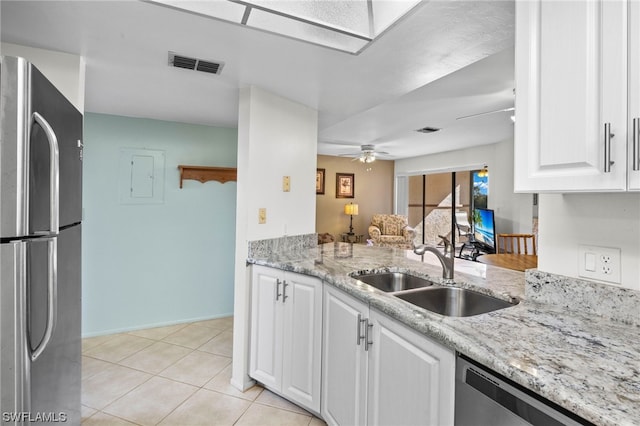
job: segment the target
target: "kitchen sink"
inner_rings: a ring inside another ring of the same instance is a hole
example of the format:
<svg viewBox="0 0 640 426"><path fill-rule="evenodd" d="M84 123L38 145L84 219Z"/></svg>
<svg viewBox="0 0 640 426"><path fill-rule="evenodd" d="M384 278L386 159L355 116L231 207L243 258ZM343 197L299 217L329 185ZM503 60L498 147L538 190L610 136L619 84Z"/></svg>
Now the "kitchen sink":
<svg viewBox="0 0 640 426"><path fill-rule="evenodd" d="M512 303L470 290L456 287L447 287L437 286L414 291L396 294L394 296L425 309L445 316L458 317L463 317L476 315L510 307L518 303Z"/></svg>
<svg viewBox="0 0 640 426"><path fill-rule="evenodd" d="M433 285L431 281L401 272L387 272L383 273L363 274L364 275L351 274L352 277L378 289L385 292L394 292L425 287Z"/></svg>

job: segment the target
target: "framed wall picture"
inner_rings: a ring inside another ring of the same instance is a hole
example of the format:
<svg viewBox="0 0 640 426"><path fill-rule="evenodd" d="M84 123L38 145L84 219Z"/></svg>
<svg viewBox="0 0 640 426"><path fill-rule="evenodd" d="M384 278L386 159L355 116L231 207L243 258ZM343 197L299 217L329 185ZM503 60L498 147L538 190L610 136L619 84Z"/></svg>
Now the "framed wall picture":
<svg viewBox="0 0 640 426"><path fill-rule="evenodd" d="M353 173L336 173L336 198L354 198L355 191L354 187L355 183L355 178Z"/></svg>
<svg viewBox="0 0 640 426"><path fill-rule="evenodd" d="M323 168L317 168L316 177L316 194L325 194L325 169Z"/></svg>

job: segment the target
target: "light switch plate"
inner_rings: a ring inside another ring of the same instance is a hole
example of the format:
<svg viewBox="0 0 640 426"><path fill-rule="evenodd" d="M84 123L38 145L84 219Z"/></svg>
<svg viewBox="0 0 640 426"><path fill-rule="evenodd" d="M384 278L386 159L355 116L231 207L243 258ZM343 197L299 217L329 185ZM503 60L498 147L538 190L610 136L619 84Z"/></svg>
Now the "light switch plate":
<svg viewBox="0 0 640 426"><path fill-rule="evenodd" d="M259 208L258 217L258 223L261 224L266 224L266 208Z"/></svg>
<svg viewBox="0 0 640 426"><path fill-rule="evenodd" d="M614 248L580 245L578 252L578 276L617 284L621 284L621 250L618 248Z"/></svg>
<svg viewBox="0 0 640 426"><path fill-rule="evenodd" d="M283 192L290 192L290 176L283 176Z"/></svg>

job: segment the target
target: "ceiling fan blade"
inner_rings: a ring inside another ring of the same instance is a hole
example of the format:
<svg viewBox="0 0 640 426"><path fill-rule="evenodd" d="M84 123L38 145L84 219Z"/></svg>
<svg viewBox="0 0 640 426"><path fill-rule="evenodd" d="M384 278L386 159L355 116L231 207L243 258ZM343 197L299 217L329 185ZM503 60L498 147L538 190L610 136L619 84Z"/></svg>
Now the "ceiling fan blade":
<svg viewBox="0 0 640 426"><path fill-rule="evenodd" d="M370 144L361 145L361 150L357 152L339 154L336 156L343 157L353 157L352 161L361 161L366 163L371 162L375 160L377 156L382 156L389 155L389 153L384 151L379 151L375 150L375 146ZM371 156L371 160L368 161L364 159L370 158Z"/></svg>
<svg viewBox="0 0 640 426"><path fill-rule="evenodd" d="M359 149L360 147L361 146L356 143L339 140L319 139L319 142L321 142L325 144L337 146L344 146L345 148L354 149Z"/></svg>
<svg viewBox="0 0 640 426"><path fill-rule="evenodd" d="M490 111L479 113L469 115L456 118L456 120L461 120L470 118L480 116L502 112L514 111L516 107L511 107L509 108L501 109Z"/></svg>

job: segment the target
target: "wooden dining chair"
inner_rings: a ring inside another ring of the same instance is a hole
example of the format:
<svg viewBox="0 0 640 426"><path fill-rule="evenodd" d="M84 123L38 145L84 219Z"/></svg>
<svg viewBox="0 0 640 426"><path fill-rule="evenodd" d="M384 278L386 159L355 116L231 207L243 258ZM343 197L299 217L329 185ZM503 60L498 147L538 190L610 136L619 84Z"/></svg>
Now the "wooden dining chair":
<svg viewBox="0 0 640 426"><path fill-rule="evenodd" d="M536 246L535 235L531 234L497 234L497 245L498 253L506 253L530 255L537 255Z"/></svg>

